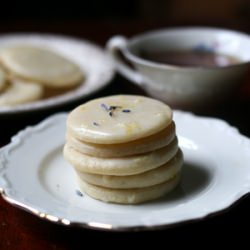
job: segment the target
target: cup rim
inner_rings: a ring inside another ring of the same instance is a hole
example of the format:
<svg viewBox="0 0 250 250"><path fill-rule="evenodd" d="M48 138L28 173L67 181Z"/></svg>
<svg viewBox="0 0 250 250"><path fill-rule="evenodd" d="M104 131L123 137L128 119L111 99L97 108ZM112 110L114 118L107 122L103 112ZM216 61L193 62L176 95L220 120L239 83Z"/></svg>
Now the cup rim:
<svg viewBox="0 0 250 250"><path fill-rule="evenodd" d="M249 39L250 43L250 36L246 33L239 31L230 29L213 27L205 26L183 26L179 27L175 27L165 28L147 31L134 36L128 39L128 46L127 46L123 48L124 52L124 56L128 59L142 65L164 69L175 69L188 71L193 70L197 70L197 69L201 70L224 69L237 67L244 66L250 64L250 58L246 61L240 61L239 63L231 64L223 66L182 66L163 63L151 61L140 57L131 52L129 45L130 45L146 37L156 35L162 33L171 32L191 31L200 31L207 32L205 31L220 32L226 32L226 33Z"/></svg>

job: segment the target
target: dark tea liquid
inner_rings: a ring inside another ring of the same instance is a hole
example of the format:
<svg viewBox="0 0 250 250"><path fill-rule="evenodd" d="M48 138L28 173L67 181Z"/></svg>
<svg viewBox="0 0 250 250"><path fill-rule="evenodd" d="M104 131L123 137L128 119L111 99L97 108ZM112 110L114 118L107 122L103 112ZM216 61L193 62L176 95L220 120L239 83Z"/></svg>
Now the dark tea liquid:
<svg viewBox="0 0 250 250"><path fill-rule="evenodd" d="M146 51L141 51L140 56L144 59L151 61L153 61L159 63L168 64L178 66L191 67L189 66L202 67L225 66L226 66L239 63L241 61L240 60L234 57L228 55L218 54L213 52L207 51L196 51L188 50L184 51L156 51L152 52Z"/></svg>

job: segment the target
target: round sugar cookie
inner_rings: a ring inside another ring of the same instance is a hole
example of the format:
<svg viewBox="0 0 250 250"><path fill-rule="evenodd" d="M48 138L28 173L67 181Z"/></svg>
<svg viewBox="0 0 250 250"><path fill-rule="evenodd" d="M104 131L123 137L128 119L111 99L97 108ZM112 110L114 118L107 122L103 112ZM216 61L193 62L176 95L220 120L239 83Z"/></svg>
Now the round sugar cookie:
<svg viewBox="0 0 250 250"><path fill-rule="evenodd" d="M4 71L2 71L4 70L0 68L0 94L1 92L4 88L6 84L6 76Z"/></svg>
<svg viewBox="0 0 250 250"><path fill-rule="evenodd" d="M15 46L7 47L2 49L0 54L0 58L4 67L12 73L20 78L38 82L49 87L54 87L56 88L73 86L79 83L83 80L83 74L81 70L78 65L58 54L50 50L45 49L26 45L21 46Z"/></svg>
<svg viewBox="0 0 250 250"><path fill-rule="evenodd" d="M133 141L125 143L115 144L97 144L81 141L72 136L69 132L66 135L66 140L68 145L81 153L93 156L106 158L111 157L120 157L133 155L140 154L152 151L163 147L169 144L175 137L175 125L173 121L168 126L161 131L155 134Z"/></svg>
<svg viewBox="0 0 250 250"><path fill-rule="evenodd" d="M127 189L115 189L100 187L83 181L78 178L78 183L81 191L87 194L91 197L105 202L115 203L128 204L136 204L156 199L165 195L174 189L178 184L180 180L180 174L178 174L170 180L157 185L152 186L143 188Z"/></svg>
<svg viewBox="0 0 250 250"><path fill-rule="evenodd" d="M22 81L24 80L13 79L4 90L0 95L0 106L13 106L21 104L29 103L30 102L35 101L41 98L43 94L43 87L40 85L36 83Z"/></svg>
<svg viewBox="0 0 250 250"><path fill-rule="evenodd" d="M91 174L83 172L77 172L78 177L83 181L95 185L103 187L120 189L137 188L141 188L151 186L165 182L169 180L175 176L179 171L180 173L183 163L183 155L180 149L175 156L169 161L165 164L152 170L140 174L125 176L100 175L96 174Z"/></svg>
<svg viewBox="0 0 250 250"><path fill-rule="evenodd" d="M79 106L70 113L67 120L67 129L72 136L80 140L98 144L112 144L129 142L152 135L166 128L172 122L172 112L169 106L159 101L147 97L130 95L116 95L103 98L96 99Z"/></svg>
<svg viewBox="0 0 250 250"><path fill-rule="evenodd" d="M176 138L168 145L160 149L150 152L143 154L125 157L117 158L105 158L95 157L83 154L77 151L71 147L66 143L64 147L64 157L70 164L74 166L77 171L85 172L89 173L109 175L131 175L140 173L148 171L162 165L174 157L178 150L178 142Z"/></svg>

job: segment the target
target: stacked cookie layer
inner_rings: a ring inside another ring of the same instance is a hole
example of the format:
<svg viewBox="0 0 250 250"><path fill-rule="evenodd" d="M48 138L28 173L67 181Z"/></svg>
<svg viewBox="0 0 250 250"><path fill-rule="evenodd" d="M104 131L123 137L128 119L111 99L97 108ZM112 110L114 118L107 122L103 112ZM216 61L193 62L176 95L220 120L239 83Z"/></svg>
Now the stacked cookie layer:
<svg viewBox="0 0 250 250"><path fill-rule="evenodd" d="M176 187L179 182L183 160L182 152L179 148L175 132L175 125L172 119L172 111L168 106L156 100L140 96L124 95L119 95L94 100L78 107L69 114L67 121L66 143L64 149L64 157L76 170L78 183L81 190L94 198L107 202L130 204L140 203L160 197L164 195Z"/></svg>

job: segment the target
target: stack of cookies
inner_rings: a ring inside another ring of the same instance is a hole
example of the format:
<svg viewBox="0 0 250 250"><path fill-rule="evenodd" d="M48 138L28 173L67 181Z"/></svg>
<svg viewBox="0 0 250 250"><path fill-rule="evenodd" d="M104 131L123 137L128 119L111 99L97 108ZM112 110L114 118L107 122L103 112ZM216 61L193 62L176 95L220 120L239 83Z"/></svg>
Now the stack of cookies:
<svg viewBox="0 0 250 250"><path fill-rule="evenodd" d="M183 157L182 153L178 146L178 142L175 132L175 125L172 119L172 111L168 106L159 101L149 98L141 96L125 95L117 95L93 100L77 107L69 115L67 121L66 143L64 147L64 158L73 166L76 171L78 183L81 191L96 199L107 202L129 204L133 204L140 203L161 197L176 187L180 179Z"/></svg>
<svg viewBox="0 0 250 250"><path fill-rule="evenodd" d="M0 71L0 106L14 106L31 102L54 95L63 93L67 90L80 84L84 77L80 67L68 59L50 50L29 45L13 45L13 46L2 48L0 52L0 62L1 66Z"/></svg>

